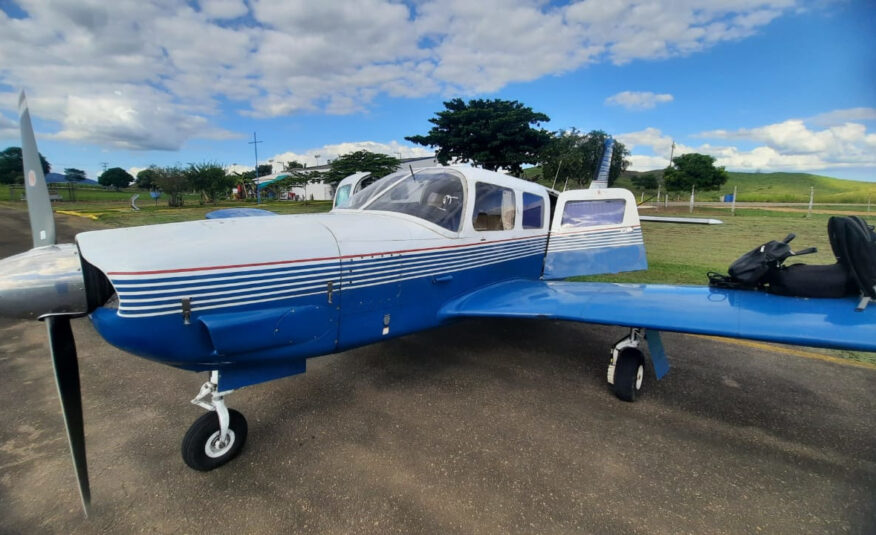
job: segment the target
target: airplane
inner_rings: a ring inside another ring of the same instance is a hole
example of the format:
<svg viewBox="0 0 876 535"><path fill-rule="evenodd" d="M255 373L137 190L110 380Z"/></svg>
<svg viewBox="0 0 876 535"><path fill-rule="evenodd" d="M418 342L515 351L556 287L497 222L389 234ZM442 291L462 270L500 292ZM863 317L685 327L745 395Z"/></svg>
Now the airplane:
<svg viewBox="0 0 876 535"><path fill-rule="evenodd" d="M617 397L631 402L640 395L647 366L659 380L670 370L659 332L671 331L876 352L876 308L857 311L855 298L813 299L780 296L754 291L688 286L570 282L567 277L648 269L640 221L634 196L625 189L603 187L557 192L535 183L478 168L456 166L401 170L371 183L325 214L283 215L252 209L219 210L206 220L84 232L70 244L56 244L53 217L24 92L19 100L25 185L34 248L0 261L0 317L40 319L47 325L51 356L85 515L90 501L77 356L70 320L87 315L97 332L111 344L131 354L182 369L210 374L191 403L208 410L191 425L182 442L182 459L192 469L206 471L222 466L239 454L248 436L246 418L226 404L230 393L247 386L305 372L307 360L474 317L541 318L624 326L630 333L612 347L606 377Z"/></svg>

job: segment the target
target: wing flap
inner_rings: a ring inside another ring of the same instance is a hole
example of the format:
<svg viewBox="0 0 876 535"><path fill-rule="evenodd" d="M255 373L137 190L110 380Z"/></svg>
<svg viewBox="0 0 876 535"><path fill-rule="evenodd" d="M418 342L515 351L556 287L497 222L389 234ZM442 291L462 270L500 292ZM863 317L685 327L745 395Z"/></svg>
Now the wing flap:
<svg viewBox="0 0 876 535"><path fill-rule="evenodd" d="M479 290L452 302L442 310L443 318L466 317L507 317L530 318L536 317L739 338L743 338L798 345L868 351L876 351L876 308L855 311L856 298L827 299L788 297L753 291L720 289L703 286L688 286L532 281L519 280L502 283Z"/></svg>

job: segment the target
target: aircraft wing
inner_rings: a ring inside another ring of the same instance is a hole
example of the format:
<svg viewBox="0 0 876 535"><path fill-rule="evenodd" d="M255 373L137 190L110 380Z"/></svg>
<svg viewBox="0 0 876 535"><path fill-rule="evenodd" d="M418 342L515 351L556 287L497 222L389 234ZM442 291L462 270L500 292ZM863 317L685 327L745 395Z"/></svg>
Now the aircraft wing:
<svg viewBox="0 0 876 535"><path fill-rule="evenodd" d="M762 340L788 344L869 351L876 351L876 306L856 312L857 298L803 298L779 296L756 291L719 289L706 286L685 286L514 280L490 286L467 295L447 305L441 312L445 319L461 317L497 317L546 318L670 331Z"/></svg>

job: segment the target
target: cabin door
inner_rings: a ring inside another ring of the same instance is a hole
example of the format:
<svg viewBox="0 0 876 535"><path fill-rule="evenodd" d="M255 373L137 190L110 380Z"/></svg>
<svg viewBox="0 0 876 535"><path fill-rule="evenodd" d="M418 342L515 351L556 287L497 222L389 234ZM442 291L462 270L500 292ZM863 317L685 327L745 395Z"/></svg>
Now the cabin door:
<svg viewBox="0 0 876 535"><path fill-rule="evenodd" d="M614 273L647 269L647 261L635 199L629 190L617 188L574 190L560 193L552 222L542 278L547 280L562 279L574 276Z"/></svg>

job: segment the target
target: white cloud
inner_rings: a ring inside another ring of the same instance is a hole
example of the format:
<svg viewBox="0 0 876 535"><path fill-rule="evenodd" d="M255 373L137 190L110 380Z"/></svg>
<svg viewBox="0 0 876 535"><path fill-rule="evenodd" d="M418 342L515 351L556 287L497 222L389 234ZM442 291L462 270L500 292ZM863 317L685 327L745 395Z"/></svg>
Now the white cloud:
<svg viewBox="0 0 876 535"><path fill-rule="evenodd" d="M812 129L801 119L790 119L782 122L757 127L732 130L715 130L700 133L693 137L757 144L751 149L740 148L734 144L718 144L705 143L698 146L676 144L674 155L696 152L715 156L716 164L732 169L748 170L799 171L825 170L852 167L876 167L876 133L868 132L865 125L851 122L820 129ZM631 170L645 170L664 167L668 164L669 152L672 142L672 138L654 127L639 131L623 134L617 136L633 154L631 161ZM823 114L816 117L844 117L849 115L844 109Z"/></svg>
<svg viewBox="0 0 876 535"><path fill-rule="evenodd" d="M807 123L818 126L834 126L848 122L863 121L872 121L876 120L876 108L860 107L837 110L816 115L806 120Z"/></svg>
<svg viewBox="0 0 876 535"><path fill-rule="evenodd" d="M309 167L317 165L322 165L340 156L362 150L375 153L379 153L402 158L428 157L434 155L434 151L418 146L405 145L393 140L387 143L368 141L347 142L322 146L322 147L309 149L301 153L290 151L274 155L268 159L275 161L276 170L280 170L280 162L288 163L294 161L305 164Z"/></svg>
<svg viewBox="0 0 876 535"><path fill-rule="evenodd" d="M13 138L19 136L19 127L18 123L9 119L2 115L0 115L0 138L7 138L5 137Z"/></svg>
<svg viewBox="0 0 876 535"><path fill-rule="evenodd" d="M244 16L248 13L248 9L245 3L241 0L199 0L198 3L202 12L212 19L232 19Z"/></svg>
<svg viewBox="0 0 876 535"><path fill-rule="evenodd" d="M605 104L610 105L621 106L627 109L636 111L650 109L654 108L658 104L672 102L674 97L670 94L656 94L652 92L644 92L622 91L605 99Z"/></svg>
<svg viewBox="0 0 876 535"><path fill-rule="evenodd" d="M55 137L116 148L176 150L191 138L232 135L212 126L228 101L253 117L277 117L303 110L340 114L366 111L377 96L416 97L432 94L469 94L495 91L509 84L567 72L595 62L621 63L690 54L724 41L745 38L794 5L793 0L675 0L670 7L654 0L611 2L592 0L557 6L538 0L426 0L410 3L382 0L313 3L305 0L204 0L177 4L162 0L56 0L17 0L29 17L15 20L0 12L0 84L29 89L34 114L62 125ZM13 111L4 94L0 96L0 107ZM655 95L656 103L667 96Z"/></svg>

